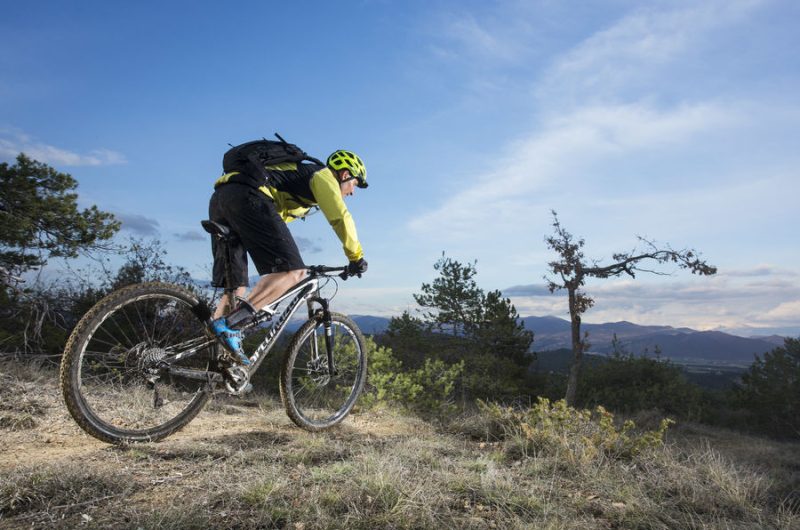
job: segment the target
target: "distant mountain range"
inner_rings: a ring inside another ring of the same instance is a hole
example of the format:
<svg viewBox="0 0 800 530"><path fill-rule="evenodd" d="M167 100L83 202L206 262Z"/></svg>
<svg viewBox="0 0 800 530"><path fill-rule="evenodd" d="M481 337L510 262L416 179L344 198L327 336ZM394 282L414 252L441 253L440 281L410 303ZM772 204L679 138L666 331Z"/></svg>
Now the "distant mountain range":
<svg viewBox="0 0 800 530"><path fill-rule="evenodd" d="M783 344L783 337L775 336L746 338L717 331L699 331L688 328L675 328L668 326L646 326L623 321L603 324L582 324L582 332L589 332L590 353L607 354L613 352L612 341L615 333L623 349L634 354L653 354L658 347L661 358L691 360L700 360L748 363L754 361L754 355L762 355ZM544 351L571 347L570 321L554 316L537 317L531 316L522 318L526 328L535 332L534 351ZM377 334L386 331L390 318L361 315L352 315L353 319L366 334Z"/></svg>
<svg viewBox="0 0 800 530"><path fill-rule="evenodd" d="M624 321L611 323L597 324L582 324L581 330L589 333L590 352L609 353L613 351L612 342L615 333L624 349L634 354L653 353L658 346L661 357L675 359L698 359L735 362L752 362L755 354L762 355L783 344L783 338L776 336L747 338L716 331L699 331L688 328L675 328L668 326L643 326ZM552 316L545 317L526 317L522 319L527 329L535 331L535 349L539 351L569 348L571 343L570 321Z"/></svg>

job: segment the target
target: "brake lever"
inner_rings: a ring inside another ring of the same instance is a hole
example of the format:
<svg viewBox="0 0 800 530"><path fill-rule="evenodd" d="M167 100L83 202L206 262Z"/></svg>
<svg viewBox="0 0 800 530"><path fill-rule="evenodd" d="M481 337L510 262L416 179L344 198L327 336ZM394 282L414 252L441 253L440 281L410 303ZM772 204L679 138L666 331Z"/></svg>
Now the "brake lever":
<svg viewBox="0 0 800 530"><path fill-rule="evenodd" d="M363 274L359 272L355 273L350 273L346 268L343 272L338 275L341 279L346 281L349 277L355 276L361 279L362 275Z"/></svg>

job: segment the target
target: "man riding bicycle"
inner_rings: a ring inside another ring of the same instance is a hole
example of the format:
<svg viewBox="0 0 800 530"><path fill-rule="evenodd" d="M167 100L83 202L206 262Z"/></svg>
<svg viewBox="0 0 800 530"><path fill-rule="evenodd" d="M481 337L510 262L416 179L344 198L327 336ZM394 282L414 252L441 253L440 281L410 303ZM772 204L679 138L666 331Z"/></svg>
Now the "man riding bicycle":
<svg viewBox="0 0 800 530"><path fill-rule="evenodd" d="M212 285L227 289L214 313L211 328L219 340L241 364L249 365L250 361L242 349L242 334L238 329L252 320L253 315L305 278L307 269L286 223L305 216L312 207L319 207L343 245L344 252L349 261L348 273L361 275L368 269L353 219L344 202L344 197L353 195L356 187L367 188L366 169L361 159L352 151L338 150L330 155L324 165L305 162L288 162L263 166L263 171L235 171L226 173L216 181L209 206L210 220L229 226L231 234L227 257L223 245L212 239L212 250L214 257ZM243 299L248 283L248 253L261 277L247 297ZM230 258L232 285L225 285L225 262Z"/></svg>

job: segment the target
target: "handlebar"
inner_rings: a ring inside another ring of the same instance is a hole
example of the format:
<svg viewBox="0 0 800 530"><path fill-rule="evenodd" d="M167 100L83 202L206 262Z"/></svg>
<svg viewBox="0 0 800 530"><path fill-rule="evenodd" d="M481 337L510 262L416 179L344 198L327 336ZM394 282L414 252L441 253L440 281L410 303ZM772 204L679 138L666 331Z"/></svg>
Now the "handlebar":
<svg viewBox="0 0 800 530"><path fill-rule="evenodd" d="M348 266L340 267L332 267L321 265L316 265L314 266L309 266L308 269L309 272L312 277L323 276L330 276L335 275L339 276L343 280L347 280L351 276L348 272Z"/></svg>

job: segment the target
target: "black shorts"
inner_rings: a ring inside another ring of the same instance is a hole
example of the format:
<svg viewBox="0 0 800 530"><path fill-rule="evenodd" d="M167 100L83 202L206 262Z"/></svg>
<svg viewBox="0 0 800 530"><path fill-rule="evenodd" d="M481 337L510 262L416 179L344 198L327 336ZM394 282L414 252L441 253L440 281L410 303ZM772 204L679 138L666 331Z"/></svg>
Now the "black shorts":
<svg viewBox="0 0 800 530"><path fill-rule="evenodd" d="M233 287L248 286L248 270L247 253L251 257L259 275L302 269L306 268L295 242L286 224L279 215L272 200L259 190L242 184L228 183L218 187L210 199L209 208L209 219L229 227L232 233L229 246ZM224 287L224 245L217 245L216 238L212 238L212 251L214 258L212 281L213 287Z"/></svg>

